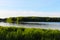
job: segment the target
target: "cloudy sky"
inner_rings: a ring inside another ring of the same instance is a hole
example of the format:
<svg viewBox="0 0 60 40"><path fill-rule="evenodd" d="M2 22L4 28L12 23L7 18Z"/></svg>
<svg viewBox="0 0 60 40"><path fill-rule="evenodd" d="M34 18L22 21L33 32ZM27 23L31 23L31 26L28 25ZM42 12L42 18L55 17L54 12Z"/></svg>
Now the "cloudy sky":
<svg viewBox="0 0 60 40"><path fill-rule="evenodd" d="M10 17L17 16L36 16L49 17L60 17L60 0L0 0L0 18Z"/></svg>

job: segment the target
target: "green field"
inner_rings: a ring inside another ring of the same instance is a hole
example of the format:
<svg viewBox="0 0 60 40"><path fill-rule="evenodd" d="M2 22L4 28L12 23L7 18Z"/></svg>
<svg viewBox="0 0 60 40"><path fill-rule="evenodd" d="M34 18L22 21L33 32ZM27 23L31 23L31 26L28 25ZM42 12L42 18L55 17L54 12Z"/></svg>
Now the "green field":
<svg viewBox="0 0 60 40"><path fill-rule="evenodd" d="M22 28L10 27L4 27L0 26L0 40L60 40L60 31L58 30L54 30L44 29L32 28Z"/></svg>

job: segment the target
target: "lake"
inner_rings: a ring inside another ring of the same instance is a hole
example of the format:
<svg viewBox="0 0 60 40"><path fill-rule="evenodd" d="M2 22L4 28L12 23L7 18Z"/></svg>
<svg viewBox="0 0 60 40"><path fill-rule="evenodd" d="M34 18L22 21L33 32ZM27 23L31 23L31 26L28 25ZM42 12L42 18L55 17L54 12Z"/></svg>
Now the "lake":
<svg viewBox="0 0 60 40"><path fill-rule="evenodd" d="M36 28L49 29L56 29L60 30L60 22L26 22L19 24L8 23L0 22L0 26L6 26L10 27L11 26L19 27L22 26L20 27L32 28Z"/></svg>

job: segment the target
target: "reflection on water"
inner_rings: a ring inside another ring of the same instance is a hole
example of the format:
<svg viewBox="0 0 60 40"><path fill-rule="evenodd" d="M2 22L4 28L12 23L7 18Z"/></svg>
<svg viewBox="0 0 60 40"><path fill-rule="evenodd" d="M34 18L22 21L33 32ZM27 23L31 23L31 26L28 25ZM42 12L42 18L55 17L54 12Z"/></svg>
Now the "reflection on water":
<svg viewBox="0 0 60 40"><path fill-rule="evenodd" d="M12 24L8 23L0 22L0 26L9 26L7 27L12 26L18 27L22 26L20 27L32 28L38 28L51 29L59 29L60 31L60 22L26 22L19 24Z"/></svg>

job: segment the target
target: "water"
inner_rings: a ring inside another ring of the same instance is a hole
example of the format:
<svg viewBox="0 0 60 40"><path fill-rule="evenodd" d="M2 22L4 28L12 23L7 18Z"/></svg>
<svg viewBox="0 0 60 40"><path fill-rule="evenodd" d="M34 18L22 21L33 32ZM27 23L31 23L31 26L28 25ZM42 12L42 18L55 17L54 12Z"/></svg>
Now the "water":
<svg viewBox="0 0 60 40"><path fill-rule="evenodd" d="M8 27L12 26L15 27L13 26L17 27L21 27L32 28L36 28L49 29L56 29L60 30L60 22L25 22L21 24L16 24L8 23L0 22L0 26L8 26Z"/></svg>

